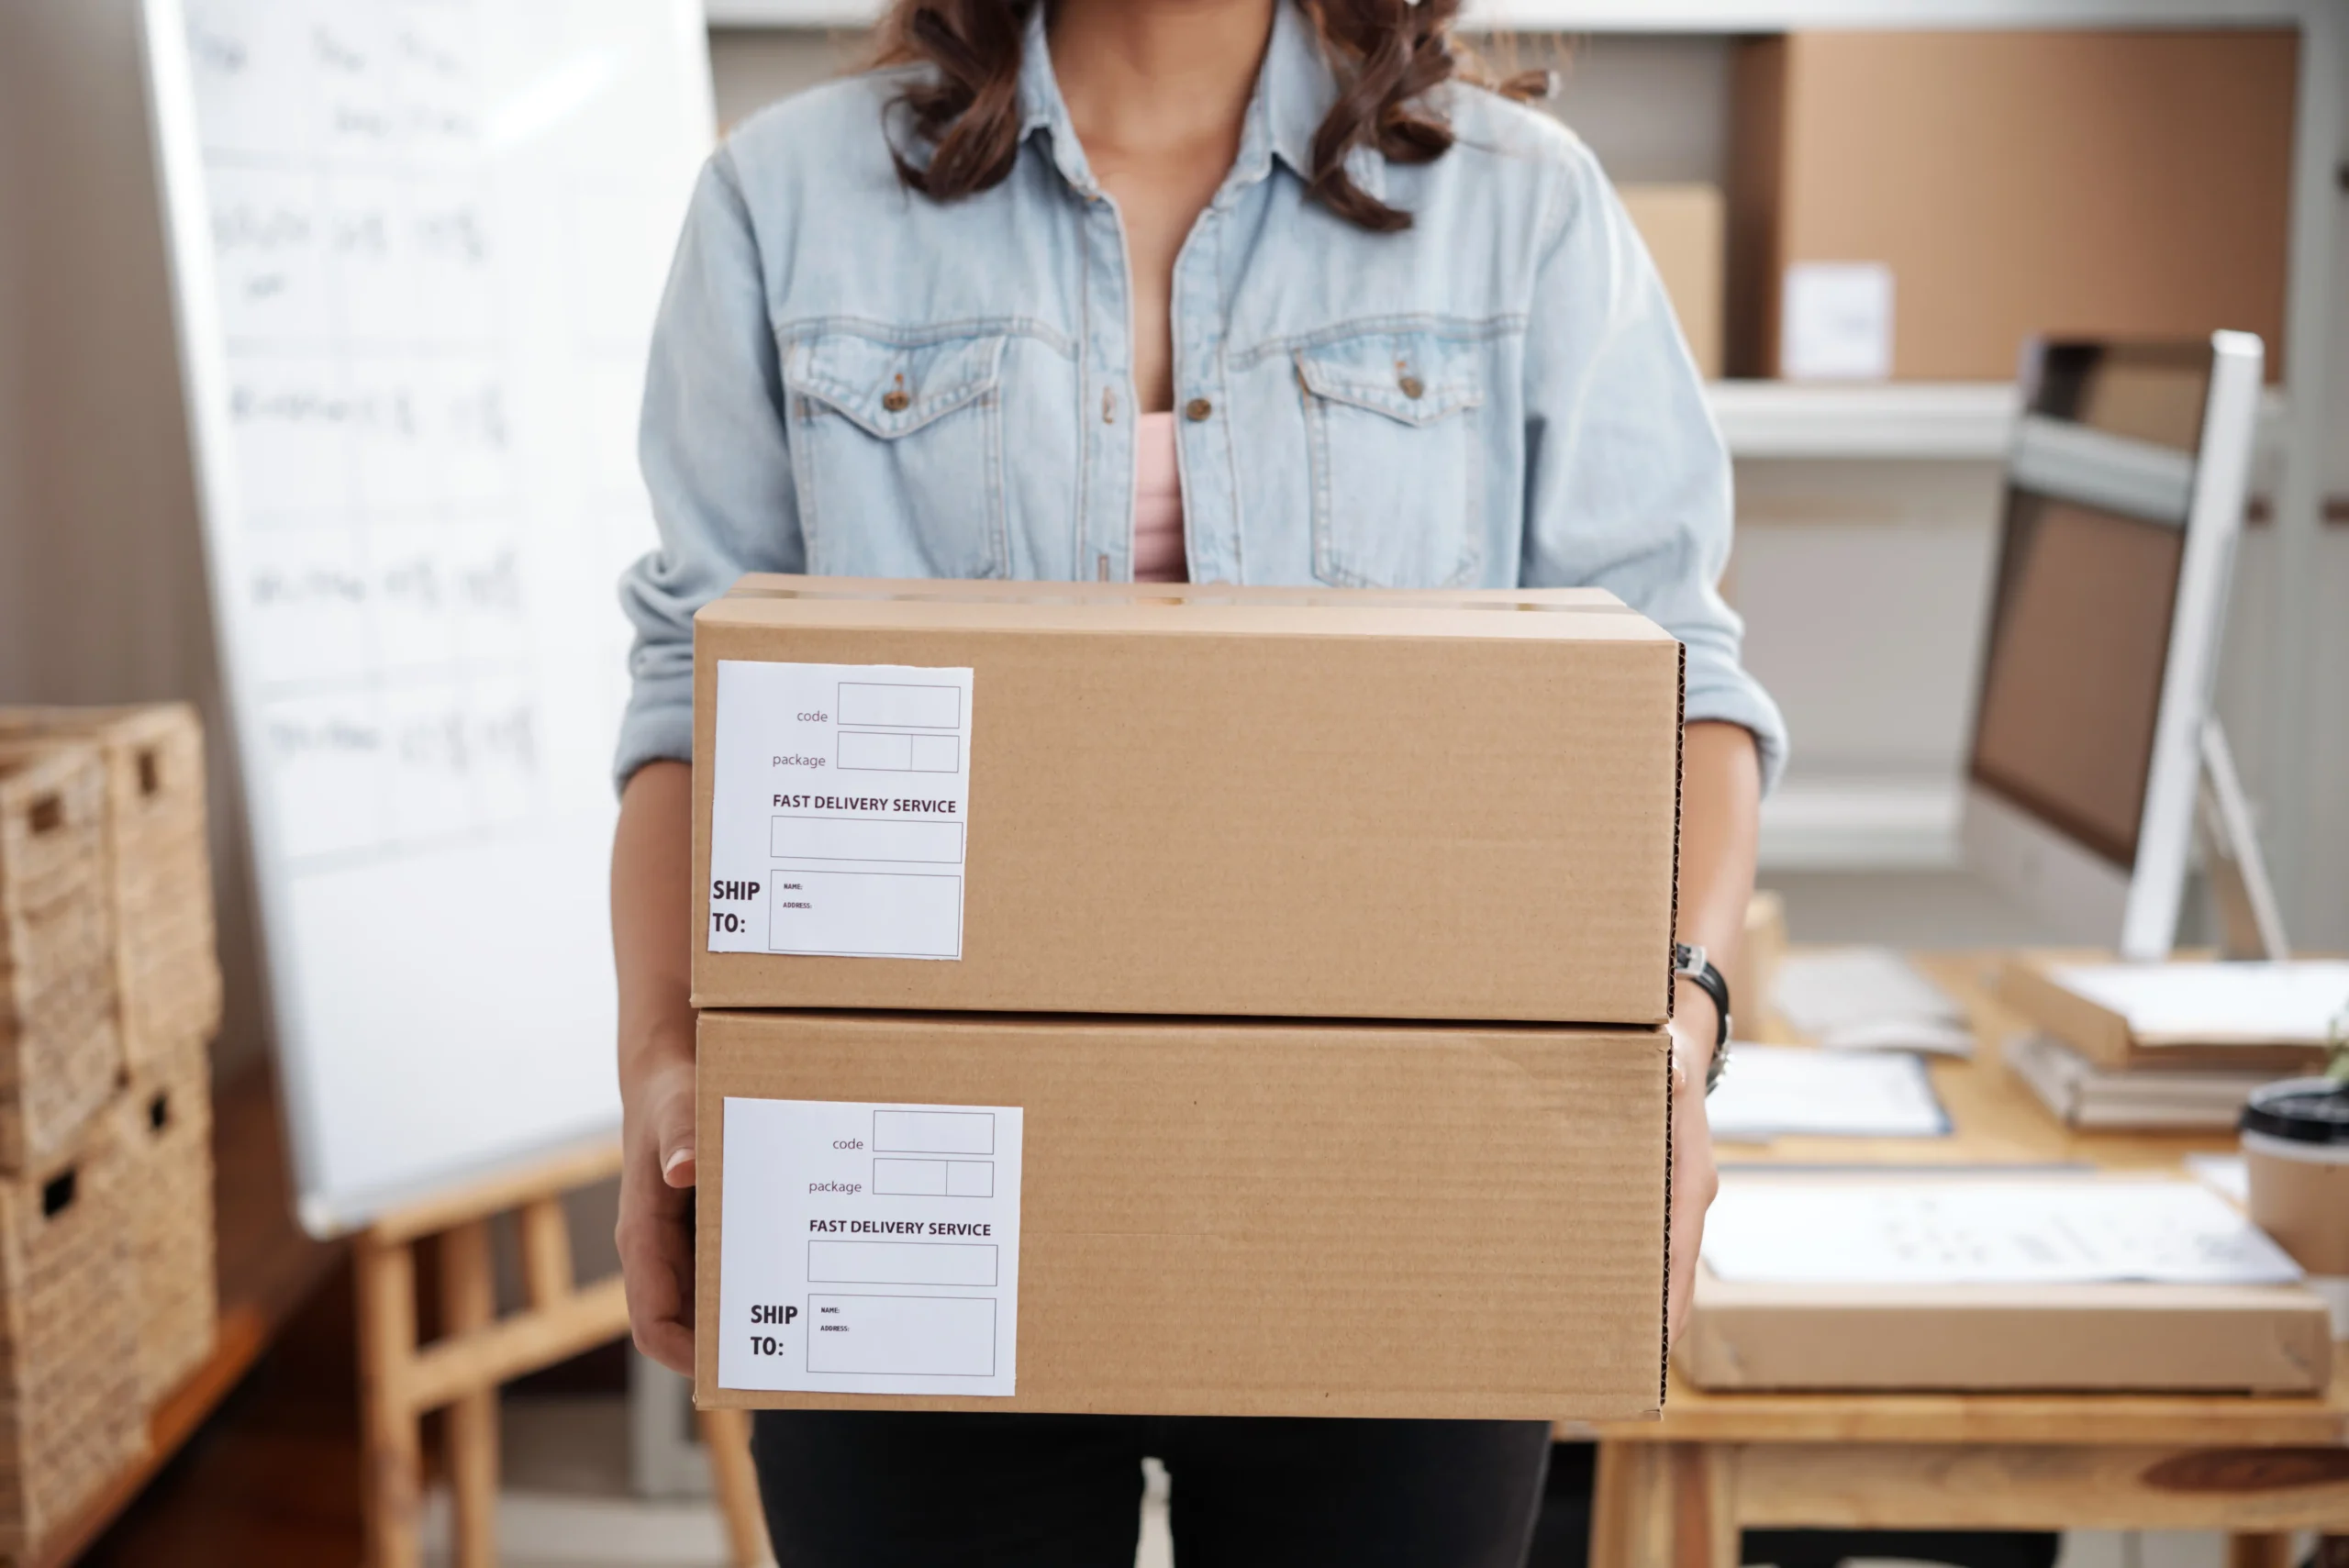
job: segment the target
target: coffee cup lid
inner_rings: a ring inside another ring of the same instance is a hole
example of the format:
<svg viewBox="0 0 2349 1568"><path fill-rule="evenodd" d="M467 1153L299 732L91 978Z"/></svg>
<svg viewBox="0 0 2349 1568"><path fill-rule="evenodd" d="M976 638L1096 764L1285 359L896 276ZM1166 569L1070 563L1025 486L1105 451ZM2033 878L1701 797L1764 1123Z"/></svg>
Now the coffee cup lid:
<svg viewBox="0 0 2349 1568"><path fill-rule="evenodd" d="M2253 1091L2240 1118L2240 1129L2297 1142L2324 1145L2349 1145L2349 1085L2324 1078L2299 1078L2264 1085Z"/></svg>

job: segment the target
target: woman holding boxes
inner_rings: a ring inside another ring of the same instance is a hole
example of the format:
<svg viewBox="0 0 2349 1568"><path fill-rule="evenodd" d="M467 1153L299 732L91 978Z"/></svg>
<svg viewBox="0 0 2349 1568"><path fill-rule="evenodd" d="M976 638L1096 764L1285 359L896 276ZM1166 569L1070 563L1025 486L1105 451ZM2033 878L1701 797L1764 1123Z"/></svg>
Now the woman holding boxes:
<svg viewBox="0 0 2349 1568"><path fill-rule="evenodd" d="M885 24L888 67L799 95L749 119L708 161L688 214L651 356L640 451L663 542L628 576L635 688L618 761L625 793L613 874L627 1157L619 1239L638 1345L681 1372L691 1366L694 1015L688 1000L691 616L742 573L1231 582L1400 588L1603 585L1662 625L1688 650L1679 934L1721 956L1735 950L1753 877L1758 796L1784 753L1780 717L1739 662L1741 625L1715 591L1731 543L1730 465L1654 269L1590 152L1555 122L1480 85L1450 37L1457 0L897 0ZM1204 1420L763 1411L757 1453L778 1555L793 1565L1130 1563L1141 1451L1169 1459L1184 1562L1508 1564L1521 1560L1539 1498L1549 1435L1540 1423ZM1701 1100L1720 1020L1709 992L1685 981L1676 1002L1673 1310L1685 1307L1712 1173Z"/></svg>

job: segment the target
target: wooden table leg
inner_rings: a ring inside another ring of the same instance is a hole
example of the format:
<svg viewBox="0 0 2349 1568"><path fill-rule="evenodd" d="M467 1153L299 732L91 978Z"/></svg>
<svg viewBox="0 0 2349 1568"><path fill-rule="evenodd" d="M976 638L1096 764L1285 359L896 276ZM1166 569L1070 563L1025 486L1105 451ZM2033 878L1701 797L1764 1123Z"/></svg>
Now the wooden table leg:
<svg viewBox="0 0 2349 1568"><path fill-rule="evenodd" d="M496 1509L498 1485L498 1389L493 1385L461 1396L449 1407L447 1430L453 1513L453 1555L456 1568L496 1568ZM488 1223L478 1219L451 1229L440 1239L443 1331L453 1336L488 1328L495 1318L495 1284Z"/></svg>
<svg viewBox="0 0 2349 1568"><path fill-rule="evenodd" d="M698 1411L697 1419L709 1464L714 1491L727 1531L731 1568L757 1568L774 1561L767 1534L751 1447L751 1418L746 1410L712 1408Z"/></svg>
<svg viewBox="0 0 2349 1568"><path fill-rule="evenodd" d="M2227 1568L2293 1568L2291 1554L2292 1537L2286 1533L2238 1533L2228 1536Z"/></svg>
<svg viewBox="0 0 2349 1568"><path fill-rule="evenodd" d="M414 1258L409 1245L362 1234L354 1244L354 1260L362 1404L362 1499L369 1568L420 1568L422 1553L418 1525L421 1459L418 1418L406 1386L417 1344Z"/></svg>
<svg viewBox="0 0 2349 1568"><path fill-rule="evenodd" d="M1733 1488L1733 1450L1715 1445L1686 1443L1673 1445L1670 1454L1672 1497L1672 1568L1739 1568L1742 1544Z"/></svg>
<svg viewBox="0 0 2349 1568"><path fill-rule="evenodd" d="M2319 1538L2313 1560L2313 1568L2349 1568L2349 1534L2329 1535Z"/></svg>
<svg viewBox="0 0 2349 1568"><path fill-rule="evenodd" d="M1656 1443L1600 1440L1597 1448L1589 1568L1673 1568L1673 1492L1669 1446Z"/></svg>

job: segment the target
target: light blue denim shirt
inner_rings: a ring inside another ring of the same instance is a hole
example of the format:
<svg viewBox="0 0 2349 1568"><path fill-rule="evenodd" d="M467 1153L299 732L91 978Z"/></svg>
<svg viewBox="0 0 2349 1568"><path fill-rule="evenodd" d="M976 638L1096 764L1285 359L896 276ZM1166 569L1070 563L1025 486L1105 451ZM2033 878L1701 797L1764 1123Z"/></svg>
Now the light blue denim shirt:
<svg viewBox="0 0 2349 1568"><path fill-rule="evenodd" d="M1415 216L1412 228L1383 236L1353 226L1306 197L1311 139L1335 90L1307 19L1283 3L1231 169L1182 247L1172 284L1173 370L1187 562L1193 581L1392 587L1603 585L1687 643L1687 717L1738 722L1758 738L1766 781L1783 765L1784 721L1740 662L1742 624L1716 592L1731 536L1731 465L1651 258L1588 150L1552 119L1475 88L1439 89L1457 145L1431 164L1394 164L1359 149L1348 164L1359 185ZM692 614L744 573L1124 580L1131 570L1136 432L1128 261L1118 208L1090 171L1051 71L1039 6L1030 27L1020 85L1023 140L1008 178L974 197L939 204L901 185L884 133L895 75L846 78L772 106L744 122L707 163L692 202L652 340L640 456L662 542L623 579L622 598L638 633L618 771L690 753Z"/></svg>

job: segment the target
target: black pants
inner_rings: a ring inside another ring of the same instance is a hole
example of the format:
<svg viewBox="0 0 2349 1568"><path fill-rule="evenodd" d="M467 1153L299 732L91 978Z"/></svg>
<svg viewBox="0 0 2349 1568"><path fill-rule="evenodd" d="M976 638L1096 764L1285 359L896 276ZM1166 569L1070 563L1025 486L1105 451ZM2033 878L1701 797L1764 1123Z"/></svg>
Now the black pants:
<svg viewBox="0 0 2349 1568"><path fill-rule="evenodd" d="M1542 1491L1550 1438L1544 1423L956 1415L874 1412L761 1412L755 1419L754 1455L774 1546L783 1568L1130 1568L1136 1550L1143 1456L1159 1457L1172 1475L1172 1523L1179 1568L1290 1568L1325 1562L1357 1568L1520 1568Z"/></svg>

